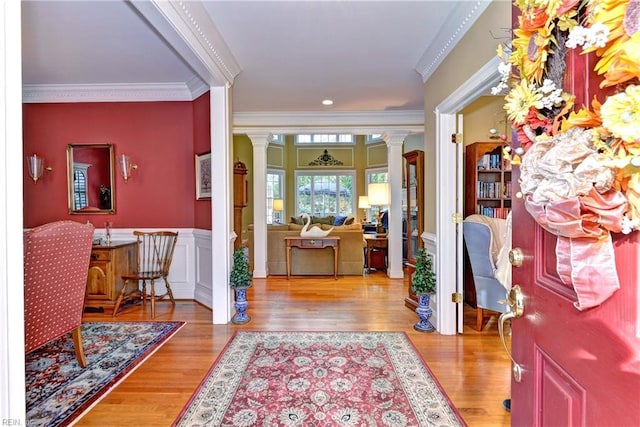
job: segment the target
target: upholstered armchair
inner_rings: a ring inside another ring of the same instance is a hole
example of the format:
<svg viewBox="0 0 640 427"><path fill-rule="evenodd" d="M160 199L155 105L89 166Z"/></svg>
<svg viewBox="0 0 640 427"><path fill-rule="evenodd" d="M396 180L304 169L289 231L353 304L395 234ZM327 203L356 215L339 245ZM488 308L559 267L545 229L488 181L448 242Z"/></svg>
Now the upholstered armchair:
<svg viewBox="0 0 640 427"><path fill-rule="evenodd" d="M508 261L508 253L511 248L510 220L479 215L469 215L463 222L463 231L464 241L469 258L476 292L477 314L476 326L478 331L483 328L485 310L500 313L504 313L507 309L507 305L503 303L511 287L510 265Z"/></svg>
<svg viewBox="0 0 640 427"><path fill-rule="evenodd" d="M87 366L82 345L81 325L88 270L91 253L93 236L93 226L71 221L57 221L40 226L27 231L24 236L24 282L25 352L30 352L67 333L72 331L75 352L78 362L83 367Z"/></svg>

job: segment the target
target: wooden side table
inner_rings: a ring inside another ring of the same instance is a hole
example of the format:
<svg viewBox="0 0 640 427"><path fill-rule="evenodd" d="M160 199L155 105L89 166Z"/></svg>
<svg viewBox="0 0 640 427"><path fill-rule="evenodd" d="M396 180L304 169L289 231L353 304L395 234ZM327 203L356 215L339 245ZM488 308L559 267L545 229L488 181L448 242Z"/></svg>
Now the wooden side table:
<svg viewBox="0 0 640 427"><path fill-rule="evenodd" d="M329 236L316 238L312 238L296 236L285 236L286 250L286 257L287 279L289 279L291 274L291 248L294 247L301 249L315 249L332 248L334 255L334 278L337 279L340 237L336 236Z"/></svg>
<svg viewBox="0 0 640 427"><path fill-rule="evenodd" d="M113 242L109 245L93 245L87 279L87 287L85 297L85 312L107 312L112 313L119 293L124 285L122 274L129 274L136 269L138 246L136 241L128 242Z"/></svg>
<svg viewBox="0 0 640 427"><path fill-rule="evenodd" d="M363 234L364 239L366 244L366 262L367 272L369 272L371 268L371 257L372 249L376 248L385 250L386 251L388 247L388 242L387 237L378 237L372 234Z"/></svg>

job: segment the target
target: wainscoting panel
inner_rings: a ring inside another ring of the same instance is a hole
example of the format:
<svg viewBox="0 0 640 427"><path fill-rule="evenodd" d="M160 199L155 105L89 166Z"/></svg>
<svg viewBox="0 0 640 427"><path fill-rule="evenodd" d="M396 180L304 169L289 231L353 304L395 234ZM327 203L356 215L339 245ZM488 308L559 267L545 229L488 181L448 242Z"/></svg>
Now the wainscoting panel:
<svg viewBox="0 0 640 427"><path fill-rule="evenodd" d="M194 229L195 263L194 268L195 276L194 299L208 308L212 309L213 303L213 287L212 256L211 233L209 230L202 230Z"/></svg>
<svg viewBox="0 0 640 427"><path fill-rule="evenodd" d="M174 295L175 299L195 299L195 279L196 275L195 250L195 242L194 233L198 230L190 229L172 229L168 228L156 229L141 229L137 228L134 230L145 231L174 231L178 232L178 237L168 278L170 282ZM136 240L133 234L134 229L112 229L112 241L117 242L127 242ZM94 239L100 238L104 239L105 234L105 230L96 228L94 232Z"/></svg>

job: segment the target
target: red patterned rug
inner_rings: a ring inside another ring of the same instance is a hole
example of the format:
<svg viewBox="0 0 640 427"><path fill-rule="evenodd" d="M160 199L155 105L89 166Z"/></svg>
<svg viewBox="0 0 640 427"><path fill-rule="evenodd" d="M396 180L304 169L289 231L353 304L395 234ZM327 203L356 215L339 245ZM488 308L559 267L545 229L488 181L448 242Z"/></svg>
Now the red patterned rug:
<svg viewBox="0 0 640 427"><path fill-rule="evenodd" d="M466 425L404 332L238 332L227 345L173 425L178 426L324 426L462 426Z"/></svg>
<svg viewBox="0 0 640 427"><path fill-rule="evenodd" d="M183 326L185 322L149 322L126 322L84 323L82 329L85 356L88 363L87 368L81 368L76 360L71 333L61 337L26 355L26 405L28 426L67 426L87 411L147 359Z"/></svg>

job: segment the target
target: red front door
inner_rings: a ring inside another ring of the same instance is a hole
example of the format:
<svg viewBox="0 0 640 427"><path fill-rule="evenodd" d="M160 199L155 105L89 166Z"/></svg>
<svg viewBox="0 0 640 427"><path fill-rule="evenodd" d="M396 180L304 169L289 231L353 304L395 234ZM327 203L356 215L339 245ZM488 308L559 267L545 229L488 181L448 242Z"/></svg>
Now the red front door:
<svg viewBox="0 0 640 427"><path fill-rule="evenodd" d="M613 296L597 307L580 311L573 306L577 298L572 286L564 284L558 276L556 262L556 236L542 229L525 210L522 198L513 200L513 248L521 249L523 256L522 266L513 269L513 285L520 285L523 296L523 315L512 320L512 353L514 361L521 366L521 380L512 379L512 426L640 426L640 295L638 291L640 232L636 231L629 235L616 234L612 237L620 288ZM572 56L567 58L568 67L565 90L577 95L576 103L578 107L592 99L598 87L597 80L589 70L593 69L592 57ZM520 173L516 166L513 173L514 194L521 189L517 183Z"/></svg>
<svg viewBox="0 0 640 427"><path fill-rule="evenodd" d="M513 247L521 249L525 258L522 267L513 269L513 283L521 286L524 297L523 316L512 320L512 351L514 360L522 367L521 382L516 382L512 377L512 426L640 426L640 321L638 283L639 278L638 263L639 234L617 235L613 238L621 288L601 306L581 312L573 306L576 296L572 288L562 283L556 274L555 253L556 237L541 228L524 209L522 200L518 200L513 206Z"/></svg>

